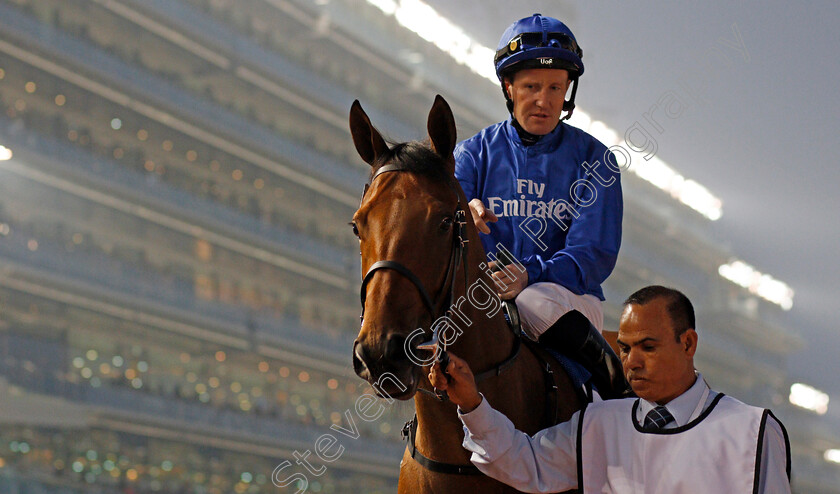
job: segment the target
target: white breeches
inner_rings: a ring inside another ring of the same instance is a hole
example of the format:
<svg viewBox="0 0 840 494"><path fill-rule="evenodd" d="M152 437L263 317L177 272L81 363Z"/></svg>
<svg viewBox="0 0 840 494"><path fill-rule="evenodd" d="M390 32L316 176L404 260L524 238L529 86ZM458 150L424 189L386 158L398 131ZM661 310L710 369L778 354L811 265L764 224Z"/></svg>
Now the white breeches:
<svg viewBox="0 0 840 494"><path fill-rule="evenodd" d="M596 297L590 294L578 295L573 293L566 288L558 284L547 282L539 282L525 288L515 299L522 323L522 328L528 336L535 340L563 315L572 310L579 310L595 327L599 332L603 332L603 315L602 302Z"/></svg>

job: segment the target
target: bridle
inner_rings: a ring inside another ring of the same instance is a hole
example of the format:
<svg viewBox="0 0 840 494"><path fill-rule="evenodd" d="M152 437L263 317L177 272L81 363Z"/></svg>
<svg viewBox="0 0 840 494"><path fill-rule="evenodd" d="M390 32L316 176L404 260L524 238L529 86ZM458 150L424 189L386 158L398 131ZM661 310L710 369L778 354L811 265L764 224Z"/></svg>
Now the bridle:
<svg viewBox="0 0 840 494"><path fill-rule="evenodd" d="M433 322L444 315L452 316L451 310L455 302L455 294L454 287L458 268L462 262L466 266L469 241L466 237L466 213L462 206L459 198L453 215L455 229L447 271L443 284L446 289L441 289L437 299L433 302L422 282L411 270L399 262L390 260L380 260L371 265L363 278L360 291L361 307L360 323L363 323L365 307L367 285L376 271L383 269L393 269L412 282L417 289L425 306L432 317ZM519 352L521 345L519 335L515 334L514 348L508 358L492 368L475 375L476 383L499 374L513 363ZM442 348L437 359L445 369L448 359L446 348L448 341L439 338L432 323L429 329L430 334L425 342L417 346L422 349L430 349L438 342ZM379 175L389 172L410 171L409 168L396 164L387 164L379 168L365 186L360 204L362 203L370 186ZM432 394L442 401L448 400L446 394L435 389L434 393L422 388L418 388L421 392ZM466 295L469 280L465 269L464 279ZM447 298L446 302L438 312L434 308ZM448 182L458 198L458 193L453 183Z"/></svg>
<svg viewBox="0 0 840 494"><path fill-rule="evenodd" d="M442 288L434 302L420 279L408 268L396 261L390 260L380 260L371 265L363 278L360 290L361 308L360 323L363 323L365 307L367 285L378 270L389 269L396 271L409 280L417 289L426 308L432 317L433 322L443 315L449 316L455 300L455 292L454 287L458 268L462 261L466 265L469 241L466 237L466 212L462 207L459 197L453 215L454 221L453 225L454 231L448 265ZM398 164L387 164L378 169L366 185L362 197L362 203L370 186L379 175L389 172L408 171L409 169ZM429 348L439 341L444 347L440 357L445 351L446 340L439 340L437 333L432 329L433 325L428 329L431 333L425 342L421 343L419 347ZM465 293L468 285L467 273L464 271ZM437 312L435 308L445 300L445 304ZM457 191L450 181L450 186L458 197Z"/></svg>
<svg viewBox="0 0 840 494"><path fill-rule="evenodd" d="M461 263L466 266L469 241L466 237L466 211L461 207L460 197L454 185L450 180L449 184L458 198L454 214L454 230L450 255L443 287L434 302L420 279L408 268L394 260L381 260L372 264L364 275L360 289L361 309L360 321L363 325L367 285L377 271L384 269L394 270L409 280L417 289L426 308L432 317L433 324L428 328L431 333L426 341L417 348L430 349L438 342L442 347L437 359L445 370L449 359L446 350L447 340L441 339L434 329L434 322L441 316L451 316L452 307L455 301L454 288L457 272ZM417 420L416 416L404 425L402 432L403 438L408 438L411 457L424 467L435 472L466 475L478 475L482 473L473 465L460 465L441 462L426 457L416 449L415 440ZM487 378L499 375L512 364L517 357L521 347L521 336L515 333L513 350L505 360L489 369L474 376L477 383ZM383 173L411 170L399 164L387 164L380 167L373 175L365 186L360 203L361 205L373 181ZM417 390L431 395L442 401L448 400L446 393L435 388L434 392L421 388ZM466 295L468 287L468 276L465 268L464 277ZM445 301L439 311L434 308Z"/></svg>

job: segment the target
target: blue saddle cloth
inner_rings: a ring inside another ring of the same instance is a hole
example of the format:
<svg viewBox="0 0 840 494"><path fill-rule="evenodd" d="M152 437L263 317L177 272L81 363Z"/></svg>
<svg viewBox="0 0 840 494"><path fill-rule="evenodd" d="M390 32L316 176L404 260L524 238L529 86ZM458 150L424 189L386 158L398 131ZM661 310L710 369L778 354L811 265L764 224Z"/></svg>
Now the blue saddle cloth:
<svg viewBox="0 0 840 494"><path fill-rule="evenodd" d="M575 388L583 391L588 402L592 402L592 386L590 382L591 378L591 374L582 364L552 348L544 346L542 347L555 358L563 368L571 380Z"/></svg>

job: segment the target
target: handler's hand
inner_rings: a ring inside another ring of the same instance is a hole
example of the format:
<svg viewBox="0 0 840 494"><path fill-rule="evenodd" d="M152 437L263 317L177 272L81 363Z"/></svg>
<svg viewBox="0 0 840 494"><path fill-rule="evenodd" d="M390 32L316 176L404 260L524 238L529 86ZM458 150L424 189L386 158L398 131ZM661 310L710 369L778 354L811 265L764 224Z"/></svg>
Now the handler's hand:
<svg viewBox="0 0 840 494"><path fill-rule="evenodd" d="M449 354L450 360L449 364L446 370L450 377L448 380L444 374L439 362L434 363L429 374L429 379L432 385L438 389L447 391L450 401L458 405L463 413L467 413L475 409L481 402L482 398L478 392L473 373L466 362L450 352Z"/></svg>
<svg viewBox="0 0 840 494"><path fill-rule="evenodd" d="M490 210L486 208L480 199L474 198L468 204L476 227L481 233L488 234L490 233L490 229L487 223L490 222L494 222L498 221L498 217Z"/></svg>
<svg viewBox="0 0 840 494"><path fill-rule="evenodd" d="M495 261L490 261L488 265L496 282L496 288L499 289L498 295L503 300L509 300L513 299L523 290L528 286L528 276L527 272L520 272L522 265L507 265L506 269L496 270L499 264Z"/></svg>

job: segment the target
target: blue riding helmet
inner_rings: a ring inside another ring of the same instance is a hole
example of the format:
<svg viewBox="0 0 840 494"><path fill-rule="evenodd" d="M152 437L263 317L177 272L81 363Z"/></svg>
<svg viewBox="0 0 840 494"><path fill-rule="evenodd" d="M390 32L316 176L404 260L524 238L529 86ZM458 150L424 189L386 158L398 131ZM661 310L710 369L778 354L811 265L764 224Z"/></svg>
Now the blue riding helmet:
<svg viewBox="0 0 840 494"><path fill-rule="evenodd" d="M497 76L501 79L508 70L521 70L523 65L531 65L526 68L559 68L569 70L576 78L584 73L584 66L582 61L583 53L570 29L558 19L535 14L533 16L520 19L507 28L501 37L494 60Z"/></svg>
<svg viewBox="0 0 840 494"><path fill-rule="evenodd" d="M509 108L512 113L512 104L504 87L504 78L520 70L535 68L566 69L574 84L570 99L564 103L564 108L568 113L563 119L569 118L574 108L574 99L577 88L577 81L584 71L584 66L582 61L583 53L570 29L560 21L537 13L531 16L518 20L508 27L501 37L494 60L497 76L502 84L502 88Z"/></svg>

